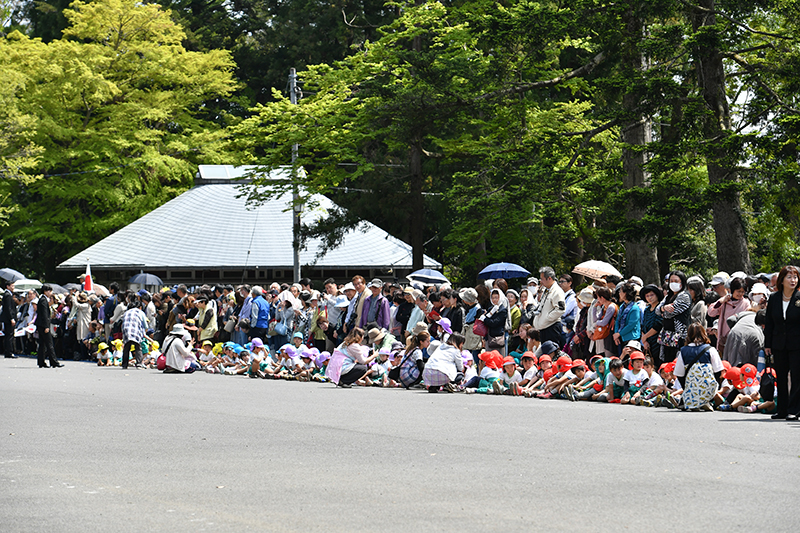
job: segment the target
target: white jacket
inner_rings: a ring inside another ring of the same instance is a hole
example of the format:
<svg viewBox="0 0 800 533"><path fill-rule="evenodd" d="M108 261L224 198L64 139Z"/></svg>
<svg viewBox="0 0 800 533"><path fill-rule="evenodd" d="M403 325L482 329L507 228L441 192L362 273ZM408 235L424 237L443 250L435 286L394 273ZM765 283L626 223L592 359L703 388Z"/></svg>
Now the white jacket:
<svg viewBox="0 0 800 533"><path fill-rule="evenodd" d="M461 357L461 352L454 346L450 344L443 344L432 354L425 365L426 369L436 370L445 374L452 382L458 373L464 371L463 361Z"/></svg>

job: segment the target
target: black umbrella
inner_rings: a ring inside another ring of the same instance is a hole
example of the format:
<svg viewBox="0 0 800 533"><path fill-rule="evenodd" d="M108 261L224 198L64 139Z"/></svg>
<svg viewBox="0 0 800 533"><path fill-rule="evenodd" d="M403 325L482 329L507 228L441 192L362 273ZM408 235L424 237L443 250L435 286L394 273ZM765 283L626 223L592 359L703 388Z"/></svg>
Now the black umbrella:
<svg viewBox="0 0 800 533"><path fill-rule="evenodd" d="M141 273L134 276L128 280L129 283L148 286L159 286L163 285L163 281L159 277L152 274L146 273Z"/></svg>
<svg viewBox="0 0 800 533"><path fill-rule="evenodd" d="M0 270L0 278L1 278L7 281L17 281L22 279L26 279L26 276L15 270L10 268L4 268Z"/></svg>
<svg viewBox="0 0 800 533"><path fill-rule="evenodd" d="M68 288L63 287L60 285L52 283L48 283L52 287L54 295L55 294L68 294L69 292Z"/></svg>

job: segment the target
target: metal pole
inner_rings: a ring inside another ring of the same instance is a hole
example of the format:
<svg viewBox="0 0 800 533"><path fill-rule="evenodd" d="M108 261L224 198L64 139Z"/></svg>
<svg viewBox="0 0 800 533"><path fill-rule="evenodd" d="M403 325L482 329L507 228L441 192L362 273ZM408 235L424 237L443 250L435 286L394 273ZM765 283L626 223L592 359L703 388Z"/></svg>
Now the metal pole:
<svg viewBox="0 0 800 533"><path fill-rule="evenodd" d="M301 207L299 203L299 194L296 170L296 160L298 156L298 144L292 144L292 161L291 176L293 184L293 279L296 284L300 279L299 238L301 220L300 217ZM297 105L297 77L295 68L290 68L289 79L289 83L290 101L292 105Z"/></svg>

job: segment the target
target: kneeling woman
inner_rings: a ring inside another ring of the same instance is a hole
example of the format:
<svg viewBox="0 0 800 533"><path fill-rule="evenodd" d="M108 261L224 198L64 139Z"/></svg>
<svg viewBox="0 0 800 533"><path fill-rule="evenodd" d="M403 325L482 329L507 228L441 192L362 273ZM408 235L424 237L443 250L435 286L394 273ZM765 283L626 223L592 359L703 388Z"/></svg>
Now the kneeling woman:
<svg viewBox="0 0 800 533"><path fill-rule="evenodd" d="M367 373L369 363L373 361L377 356L377 352L367 357L369 349L361 344L364 337L364 330L360 328L356 327L349 333L338 350L344 355L344 359L342 363L338 385L342 387L351 387L353 383L363 378Z"/></svg>
<svg viewBox="0 0 800 533"><path fill-rule="evenodd" d="M446 344L440 346L429 358L424 368L423 375L423 380L428 392L435 393L442 387L448 392L454 392L458 389L453 386L463 381L464 368L461 353L466 338L458 332L454 332L449 337Z"/></svg>

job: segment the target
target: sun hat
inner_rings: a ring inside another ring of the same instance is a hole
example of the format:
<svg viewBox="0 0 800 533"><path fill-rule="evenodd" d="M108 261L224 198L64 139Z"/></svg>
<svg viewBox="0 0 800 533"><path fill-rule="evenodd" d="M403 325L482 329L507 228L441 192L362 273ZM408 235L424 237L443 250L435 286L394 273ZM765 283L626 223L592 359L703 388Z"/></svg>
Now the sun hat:
<svg viewBox="0 0 800 533"><path fill-rule="evenodd" d="M558 347L556 343L548 340L541 344L541 350L543 354L551 354L557 351Z"/></svg>
<svg viewBox="0 0 800 533"><path fill-rule="evenodd" d="M466 365L470 362L474 362L474 360L471 352L467 350L462 350L461 354L462 362L465 366Z"/></svg>
<svg viewBox="0 0 800 533"><path fill-rule="evenodd" d="M645 355L640 351L635 351L631 353L630 358L631 361L636 360L643 360L645 359Z"/></svg>
<svg viewBox="0 0 800 533"><path fill-rule="evenodd" d="M386 336L386 331L378 328L372 328L368 333L369 340L369 344L374 344L379 342Z"/></svg>
<svg viewBox="0 0 800 533"><path fill-rule="evenodd" d="M443 317L444 318L440 318L437 322L444 330L446 332L451 335L453 332L450 319Z"/></svg>
<svg viewBox="0 0 800 533"><path fill-rule="evenodd" d="M205 340L204 342L203 340L202 346L213 346L213 342L212 342L209 340Z"/></svg>
<svg viewBox="0 0 800 533"><path fill-rule="evenodd" d="M520 295L519 294L516 290L512 289L508 289L506 292L506 295L510 294L508 293L514 294L515 297L517 301L518 300L520 299Z"/></svg>
<svg viewBox="0 0 800 533"><path fill-rule="evenodd" d="M727 272L722 271L715 273L709 285L713 287L721 284L725 284L731 276Z"/></svg>
<svg viewBox="0 0 800 533"><path fill-rule="evenodd" d="M422 322L418 322L412 329L411 333L414 335L417 335L422 332L427 331L428 327L426 323Z"/></svg>
<svg viewBox="0 0 800 533"><path fill-rule="evenodd" d="M754 284L752 288L750 293L751 295L760 294L764 295L769 297L771 293L765 284L759 282Z"/></svg>
<svg viewBox="0 0 800 533"><path fill-rule="evenodd" d="M260 348L264 346L262 339L256 337L251 340L251 343L254 348L255 347Z"/></svg>
<svg viewBox="0 0 800 533"><path fill-rule="evenodd" d="M343 292L349 290L351 290L356 291L356 290L352 282L348 282L343 288L342 290Z"/></svg>
<svg viewBox="0 0 800 533"><path fill-rule="evenodd" d="M326 351L322 351L317 357L315 361L317 365L321 367L324 362L329 360L331 356L332 355L328 352Z"/></svg>
<svg viewBox="0 0 800 533"><path fill-rule="evenodd" d="M188 332L183 324L178 323L176 324L175 324L170 332L170 334L181 335L185 334Z"/></svg>
<svg viewBox="0 0 800 533"><path fill-rule="evenodd" d="M347 297L343 295L339 295L335 297L334 303L334 307L339 308L344 308L349 306L349 301Z"/></svg>
<svg viewBox="0 0 800 533"><path fill-rule="evenodd" d="M637 340L631 340L626 343L625 347L628 347L632 348L637 351L641 351L642 347L641 343Z"/></svg>
<svg viewBox="0 0 800 533"><path fill-rule="evenodd" d="M632 276L628 281L630 283L636 286L640 289L644 286L644 282L643 281L640 277L636 276Z"/></svg>
<svg viewBox="0 0 800 533"><path fill-rule="evenodd" d="M98 344L98 351L106 350L110 347L104 342L102 342Z"/></svg>
<svg viewBox="0 0 800 533"><path fill-rule="evenodd" d="M587 287L580 291L578 298L580 301L586 304L590 304L595 300L594 293L591 288Z"/></svg>
<svg viewBox="0 0 800 533"><path fill-rule="evenodd" d="M477 291L473 288L465 288L460 292L460 296L462 300L466 303L472 304L477 303L478 295Z"/></svg>

